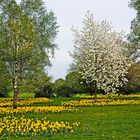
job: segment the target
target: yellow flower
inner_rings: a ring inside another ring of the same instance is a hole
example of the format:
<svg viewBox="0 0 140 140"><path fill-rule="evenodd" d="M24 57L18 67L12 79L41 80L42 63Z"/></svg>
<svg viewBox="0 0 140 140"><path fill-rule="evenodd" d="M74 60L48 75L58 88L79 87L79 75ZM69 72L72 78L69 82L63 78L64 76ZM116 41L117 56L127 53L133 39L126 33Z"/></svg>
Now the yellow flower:
<svg viewBox="0 0 140 140"><path fill-rule="evenodd" d="M8 116L10 117L5 117L2 119L0 119L1 125L1 126L5 126L0 128L0 134L3 134L2 132L4 131L4 133L5 136L7 132L9 134L13 134L18 135L16 134L25 135L29 134L32 135L36 135L38 133L42 132L47 133L45 132L50 133L55 134L53 133L64 131L62 132L73 131L73 130L74 127L79 125L80 124L79 122L75 122L70 125L67 121L66 123L62 121L60 122L57 121L55 122L46 121L46 118L44 118L40 120L36 118L35 120L30 119L23 116L21 118L17 118L13 116ZM7 123L7 119L8 121L9 123ZM28 123L29 122L31 123Z"/></svg>

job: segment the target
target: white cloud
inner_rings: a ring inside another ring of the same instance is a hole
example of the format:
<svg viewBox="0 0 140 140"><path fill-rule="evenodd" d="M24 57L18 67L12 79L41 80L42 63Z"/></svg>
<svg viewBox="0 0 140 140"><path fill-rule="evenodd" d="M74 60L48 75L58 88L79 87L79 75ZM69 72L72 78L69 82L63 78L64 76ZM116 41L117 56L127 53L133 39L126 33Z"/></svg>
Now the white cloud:
<svg viewBox="0 0 140 140"><path fill-rule="evenodd" d="M52 59L52 62L63 63L69 63L73 60L72 59L67 51L63 50L57 50L55 54L55 58Z"/></svg>

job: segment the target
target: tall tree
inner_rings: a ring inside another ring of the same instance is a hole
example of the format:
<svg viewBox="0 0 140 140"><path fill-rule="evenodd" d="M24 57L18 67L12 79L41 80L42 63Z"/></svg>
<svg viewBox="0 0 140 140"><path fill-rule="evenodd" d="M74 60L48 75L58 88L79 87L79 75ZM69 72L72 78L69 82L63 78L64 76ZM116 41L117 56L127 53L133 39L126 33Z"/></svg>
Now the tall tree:
<svg viewBox="0 0 140 140"><path fill-rule="evenodd" d="M127 56L125 52L126 50L126 43L124 43L122 33L116 33L114 30L113 32L109 23L105 21L99 22L98 23L93 20L93 15L89 13L88 13L85 18L83 22L83 27L81 31L80 32L77 30L73 28L74 36L74 47L75 49L72 54L71 54L74 59L75 64L78 66L83 79L86 79L87 83L92 84L94 94L96 99L97 88L105 91L106 93L111 92L116 92L118 87L122 86L123 84L127 82L127 80L125 76L127 74L128 66L129 68L128 60Z"/></svg>
<svg viewBox="0 0 140 140"><path fill-rule="evenodd" d="M136 17L132 20L131 25L131 30L130 34L128 38L131 43L132 43L130 48L130 52L131 56L136 62L140 61L140 0L130 0L129 6L132 8L134 8L136 11Z"/></svg>
<svg viewBox="0 0 140 140"><path fill-rule="evenodd" d="M87 92L86 85L85 87L84 82L80 73L76 71L73 71L69 72L66 76L66 85L72 88L73 89L75 93L86 93Z"/></svg>
<svg viewBox="0 0 140 140"><path fill-rule="evenodd" d="M57 33L57 28L56 19L54 16L53 12L47 12L42 1L43 0L33 0L35 1L24 0L19 4L17 4L15 0L1 0L0 3L0 30L1 32L0 45L1 61L5 62L7 68L10 76L8 77L11 79L13 86L14 97L13 104L13 108L17 108L17 101L19 97L19 91L22 79L24 79L28 77L30 78L36 74L44 72L44 67L50 65L50 61L49 58L51 54L53 54L54 50L56 46L54 43L54 39Z"/></svg>

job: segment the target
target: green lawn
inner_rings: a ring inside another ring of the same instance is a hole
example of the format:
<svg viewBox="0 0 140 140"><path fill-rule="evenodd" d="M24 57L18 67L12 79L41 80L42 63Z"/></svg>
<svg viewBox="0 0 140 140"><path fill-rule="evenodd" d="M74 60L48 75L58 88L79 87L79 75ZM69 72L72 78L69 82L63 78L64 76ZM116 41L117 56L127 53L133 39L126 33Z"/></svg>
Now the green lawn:
<svg viewBox="0 0 140 140"><path fill-rule="evenodd" d="M48 138L48 140L120 140L139 140L140 138L140 105L135 105L131 106L114 106L94 107L84 107L79 111L74 113L70 113L50 114L46 117L50 120L58 120L73 121L77 121L77 120L81 122L81 126L79 128L78 127L74 133L69 133L65 135L59 135ZM42 138L42 140L46 140L46 137L41 136L43 137L32 138L38 140L36 139Z"/></svg>
<svg viewBox="0 0 140 140"><path fill-rule="evenodd" d="M36 94L32 93L20 93L20 98L34 98L34 95ZM14 96L13 92L9 92L8 95L9 98L12 98Z"/></svg>
<svg viewBox="0 0 140 140"><path fill-rule="evenodd" d="M74 132L69 132L65 134L59 134L50 136L42 135L31 137L11 137L7 138L5 137L1 137L0 140L6 140L4 139L13 140L140 140L140 105L121 105L117 106L109 106L89 107L80 107L78 111L72 112L49 113L44 114L40 114L32 113L33 114L27 113L26 116L29 117L36 117L41 118L45 116L48 120L55 121L65 121L72 122L79 121L81 122L80 126L76 128ZM55 104L56 105L60 104L60 103L62 99L61 98L57 99L51 99L53 100L51 104Z"/></svg>

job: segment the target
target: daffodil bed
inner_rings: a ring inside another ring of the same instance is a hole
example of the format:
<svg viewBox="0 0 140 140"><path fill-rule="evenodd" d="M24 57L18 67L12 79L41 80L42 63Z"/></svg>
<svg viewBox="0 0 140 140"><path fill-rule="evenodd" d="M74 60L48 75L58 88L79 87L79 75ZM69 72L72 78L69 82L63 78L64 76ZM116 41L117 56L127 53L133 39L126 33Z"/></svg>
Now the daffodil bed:
<svg viewBox="0 0 140 140"><path fill-rule="evenodd" d="M55 121L57 122L51 122L46 119L47 118L42 118L41 120L36 118L35 120L28 118L27 118L24 116L23 116L19 118L13 116L9 116L0 119L0 135L30 135L36 135L40 133L46 134L46 135L50 134L54 134L60 132L62 132L61 133L70 131L72 132L74 128L75 127L79 126L80 122L75 122L71 124L70 123L61 121L62 122Z"/></svg>
<svg viewBox="0 0 140 140"><path fill-rule="evenodd" d="M62 102L62 105L67 106L99 106L114 105L127 105L136 104L140 104L140 100L108 100L104 101L106 100L101 101L103 100L98 101L97 99L97 101L93 100L87 100L83 99L79 101L75 100L68 101L64 102Z"/></svg>
<svg viewBox="0 0 140 140"><path fill-rule="evenodd" d="M39 103L48 103L52 101L47 98L28 98L26 99L20 99L17 104L20 106L21 106L25 105L23 106L27 105L25 106L34 104ZM0 107L3 107L12 106L13 102L12 103L13 99L11 98L0 98Z"/></svg>
<svg viewBox="0 0 140 140"><path fill-rule="evenodd" d="M0 136L18 136L23 135L27 136L27 135L31 136L41 134L50 135L54 134L59 133L73 132L74 128L78 126L79 126L80 122L75 121L75 122L68 123L67 120L65 123L62 119L59 123L56 119L56 121L51 121L47 120L45 116L49 113L69 112L77 111L78 109L74 107L56 106L47 105L47 103L49 103L52 101L47 98L36 98L20 99L18 102L18 106L20 106L16 109L12 109L12 98L1 98L0 101L0 117L1 115L0 122ZM44 117L39 119L40 118L33 117L33 119L30 115L32 114L33 116L35 115L39 115L43 114ZM27 112L29 114L31 114L27 117L26 117ZM25 116L19 117L24 114ZM38 103L42 105L40 105L38 107Z"/></svg>
<svg viewBox="0 0 140 140"><path fill-rule="evenodd" d="M16 109L12 109L12 107L4 107L6 108L2 107L0 109L0 114L16 114L29 112L36 113L42 113L53 112L51 113L55 112L70 111L75 111L79 109L72 107L58 106L28 106L26 107L19 107Z"/></svg>
<svg viewBox="0 0 140 140"><path fill-rule="evenodd" d="M126 140L131 139L140 139L140 134L139 136L140 128L140 112L140 95L133 95L117 97L116 95L112 97L110 96L99 95L97 101L95 101L93 96L87 96L79 98L55 98L51 99L43 98L34 99L34 98L25 99L21 99L18 104L20 106L16 109L12 110L12 98L0 99L0 140L39 140L70 140L68 139L77 140L85 140L104 139L102 140L111 139L115 140L122 139Z"/></svg>
<svg viewBox="0 0 140 140"><path fill-rule="evenodd" d="M100 99L109 99L110 97L110 99L114 98L112 99L117 98L115 99L122 98L126 98L124 99L129 98L131 98L129 99L134 98L136 98L134 97L140 98L140 94L134 94L126 95L122 95L118 96L117 94L109 94L105 95L99 95L97 96L99 100ZM86 99L93 99L96 97L94 96L88 95L84 95L79 98Z"/></svg>

